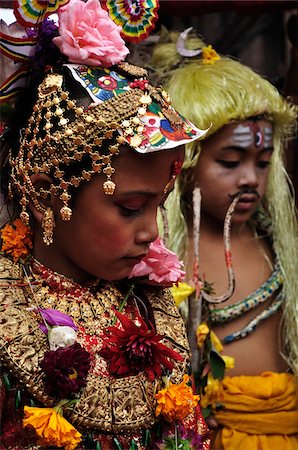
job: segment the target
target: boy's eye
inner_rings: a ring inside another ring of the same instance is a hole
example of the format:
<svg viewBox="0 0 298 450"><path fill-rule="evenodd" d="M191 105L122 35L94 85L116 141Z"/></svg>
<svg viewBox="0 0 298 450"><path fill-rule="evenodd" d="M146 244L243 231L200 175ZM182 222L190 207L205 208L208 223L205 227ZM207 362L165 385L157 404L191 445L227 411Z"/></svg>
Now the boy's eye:
<svg viewBox="0 0 298 450"><path fill-rule="evenodd" d="M234 168L238 167L239 163L239 161L237 160L216 160L217 163L226 168Z"/></svg>
<svg viewBox="0 0 298 450"><path fill-rule="evenodd" d="M266 168L270 165L270 161L259 161L258 164L259 167L262 168Z"/></svg>

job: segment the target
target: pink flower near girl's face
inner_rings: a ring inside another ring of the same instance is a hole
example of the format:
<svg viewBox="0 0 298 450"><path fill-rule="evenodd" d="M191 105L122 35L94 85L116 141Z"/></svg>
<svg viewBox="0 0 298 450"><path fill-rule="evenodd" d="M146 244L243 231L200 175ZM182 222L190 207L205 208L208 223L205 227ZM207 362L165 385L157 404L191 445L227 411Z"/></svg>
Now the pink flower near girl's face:
<svg viewBox="0 0 298 450"><path fill-rule="evenodd" d="M59 10L59 36L53 39L53 41L64 55L68 57L70 62L80 64L84 64L92 66L101 66L108 67L123 61L129 52L123 40L120 35L121 27L117 26L110 18L107 11L103 10L98 0L89 0L85 3L80 0L71 0L67 5Z"/></svg>
<svg viewBox="0 0 298 450"><path fill-rule="evenodd" d="M148 253L141 262L134 266L129 276L130 278L135 277L148 277L150 281L154 282L160 285L167 286L172 286L173 284L183 280L185 275L185 272L181 270L182 264L178 259L175 253L167 249L160 238L158 238L150 244Z"/></svg>

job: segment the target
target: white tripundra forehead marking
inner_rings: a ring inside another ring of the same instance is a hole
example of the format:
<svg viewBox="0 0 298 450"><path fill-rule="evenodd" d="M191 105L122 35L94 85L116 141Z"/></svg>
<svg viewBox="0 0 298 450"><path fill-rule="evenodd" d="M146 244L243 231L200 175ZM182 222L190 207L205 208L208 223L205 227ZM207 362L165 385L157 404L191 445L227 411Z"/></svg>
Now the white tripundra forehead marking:
<svg viewBox="0 0 298 450"><path fill-rule="evenodd" d="M270 127L264 127L264 147L271 147L273 143L273 129Z"/></svg>
<svg viewBox="0 0 298 450"><path fill-rule="evenodd" d="M247 147L253 144L254 140L253 139L253 135L252 131L249 126L245 126L240 124L234 128L233 133L233 139L234 143L235 143L241 147Z"/></svg>

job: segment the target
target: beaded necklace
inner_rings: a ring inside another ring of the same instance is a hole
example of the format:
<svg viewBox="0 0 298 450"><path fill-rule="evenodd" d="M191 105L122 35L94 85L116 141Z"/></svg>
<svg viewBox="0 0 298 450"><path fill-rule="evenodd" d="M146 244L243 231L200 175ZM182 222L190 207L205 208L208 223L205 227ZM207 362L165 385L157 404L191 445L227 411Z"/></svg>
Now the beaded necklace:
<svg viewBox="0 0 298 450"><path fill-rule="evenodd" d="M196 289L196 295L190 299L190 311L193 310L197 312L190 320L191 325L201 322L202 301L204 302L210 324L216 325L225 323L234 320L268 300L272 297L273 299L269 306L267 307L243 328L223 338L222 342L226 344L245 337L255 331L256 327L278 310L283 302L284 296L282 289L284 279L281 270L278 260L276 255L275 266L272 275L256 291L245 298L234 304L221 308L215 308L215 304L223 303L229 299L233 294L235 287L235 275L232 261L232 257L230 244L231 228L231 220L236 206L242 195L246 191L240 191L235 197L226 214L224 225L224 245L226 264L228 276L228 290L222 295L218 296L208 292L204 289ZM195 188L193 195L194 223L194 253L195 257L194 266L194 281L195 287L199 285L198 269L199 265L199 237L201 196L198 188ZM270 237L271 233L271 224L269 219L264 212L261 210L256 213L254 219L256 227L263 233ZM194 302L196 308L191 308Z"/></svg>
<svg viewBox="0 0 298 450"><path fill-rule="evenodd" d="M208 316L211 324L216 325L223 324L234 320L255 308L259 305L267 301L272 297L273 298L270 304L260 313L254 318L247 323L244 327L237 331L226 336L222 340L222 344L228 344L245 337L254 332L257 326L258 326L278 311L284 300L284 293L282 289L283 285L284 279L277 256L276 255L274 269L270 277L254 292L245 298L234 304L222 308L212 309L212 303L208 303ZM257 224L261 231L268 232L268 218L265 223L261 214L257 216Z"/></svg>
<svg viewBox="0 0 298 450"><path fill-rule="evenodd" d="M283 283L283 277L279 265L277 263L271 276L262 285L262 286L242 300L232 305L221 308L209 310L209 318L211 323L216 325L225 323L233 320L239 317L245 313L253 309L262 303L268 300L273 294L279 290Z"/></svg>

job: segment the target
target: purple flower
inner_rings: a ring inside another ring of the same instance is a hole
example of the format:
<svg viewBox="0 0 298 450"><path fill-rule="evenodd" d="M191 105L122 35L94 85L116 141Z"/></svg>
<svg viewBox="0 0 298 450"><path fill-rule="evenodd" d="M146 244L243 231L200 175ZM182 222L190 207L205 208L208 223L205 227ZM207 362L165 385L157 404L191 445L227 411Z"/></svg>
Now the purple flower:
<svg viewBox="0 0 298 450"><path fill-rule="evenodd" d="M53 42L54 37L58 36L58 28L52 19L46 18L42 23L39 29L33 29L31 28L27 30L27 35L30 37L38 37L35 54L33 58L33 62L34 66L38 69L43 69L47 65L54 65L62 56L56 46Z"/></svg>
<svg viewBox="0 0 298 450"><path fill-rule="evenodd" d="M67 326L75 330L77 330L77 328L74 323L72 319L66 314L56 310L52 309L39 309L39 311L42 316L44 320L50 327L57 326ZM48 333L48 330L45 324L39 324L39 328L46 334Z"/></svg>
<svg viewBox="0 0 298 450"><path fill-rule="evenodd" d="M172 430L166 426L164 427L165 431L160 439L152 443L152 450L167 450L176 449L178 444L178 448L182 450L203 450L203 440L202 436L197 433L193 430L189 429L185 429L184 425L178 425L178 442L176 442L175 436L173 430Z"/></svg>
<svg viewBox="0 0 298 450"><path fill-rule="evenodd" d="M184 425L179 425L178 429L179 431L180 439L187 442L188 440L191 449L195 449L198 450L202 449L203 450L203 440L201 435L197 433L192 429L185 429Z"/></svg>
<svg viewBox="0 0 298 450"><path fill-rule="evenodd" d="M82 387L86 387L86 380L90 365L90 356L88 352L77 343L67 348L59 348L54 351L50 351L46 352L40 365L46 376L45 381L45 386L49 394L61 398L68 398L72 394L78 393Z"/></svg>

